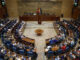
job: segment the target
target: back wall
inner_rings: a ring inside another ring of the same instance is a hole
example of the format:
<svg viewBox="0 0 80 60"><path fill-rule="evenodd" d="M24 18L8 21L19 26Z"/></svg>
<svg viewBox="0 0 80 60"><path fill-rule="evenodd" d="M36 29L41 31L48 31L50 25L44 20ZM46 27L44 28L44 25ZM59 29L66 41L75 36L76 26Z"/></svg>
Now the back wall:
<svg viewBox="0 0 80 60"><path fill-rule="evenodd" d="M35 1L31 2L24 2L23 0L23 2L20 0L18 0L18 7L19 15L23 15L25 13L35 13L37 9L37 8L41 8L43 13L56 14L54 15L60 16L61 14L62 2L61 1L57 2L36 2L38 1L34 2Z"/></svg>

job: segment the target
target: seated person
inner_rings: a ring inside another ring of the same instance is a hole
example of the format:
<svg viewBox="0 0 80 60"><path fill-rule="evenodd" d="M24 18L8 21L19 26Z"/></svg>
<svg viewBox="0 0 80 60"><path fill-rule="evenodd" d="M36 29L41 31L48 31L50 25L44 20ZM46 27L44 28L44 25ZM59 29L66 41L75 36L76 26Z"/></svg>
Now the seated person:
<svg viewBox="0 0 80 60"><path fill-rule="evenodd" d="M56 46L52 47L52 51L57 51L59 48L59 46L55 45Z"/></svg>
<svg viewBox="0 0 80 60"><path fill-rule="evenodd" d="M63 46L61 48L64 52L66 49L66 47L63 43Z"/></svg>
<svg viewBox="0 0 80 60"><path fill-rule="evenodd" d="M56 43L57 41L58 43L58 40L54 38L53 37L50 41L50 45L52 45Z"/></svg>
<svg viewBox="0 0 80 60"><path fill-rule="evenodd" d="M50 45L54 44L53 40L52 39L48 42L50 42Z"/></svg>
<svg viewBox="0 0 80 60"><path fill-rule="evenodd" d="M73 40L70 41L72 46L73 44L74 46L74 41Z"/></svg>
<svg viewBox="0 0 80 60"><path fill-rule="evenodd" d="M46 47L45 52L48 52L50 48L53 48L51 46L47 46L47 49Z"/></svg>

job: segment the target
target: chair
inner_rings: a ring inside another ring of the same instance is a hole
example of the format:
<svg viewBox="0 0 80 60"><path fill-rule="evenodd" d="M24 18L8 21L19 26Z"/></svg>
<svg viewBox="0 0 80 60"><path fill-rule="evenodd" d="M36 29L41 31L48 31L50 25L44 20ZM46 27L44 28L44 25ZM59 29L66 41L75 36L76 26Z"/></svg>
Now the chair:
<svg viewBox="0 0 80 60"><path fill-rule="evenodd" d="M28 51L27 54L27 56L32 57L33 56L33 52L32 51Z"/></svg>
<svg viewBox="0 0 80 60"><path fill-rule="evenodd" d="M15 46L12 46L11 49L12 51L17 53L17 49L19 49Z"/></svg>
<svg viewBox="0 0 80 60"><path fill-rule="evenodd" d="M66 52L70 51L70 49L67 45L66 50Z"/></svg>
<svg viewBox="0 0 80 60"><path fill-rule="evenodd" d="M59 54L57 55L62 54L62 49L57 50L59 51L55 51Z"/></svg>
<svg viewBox="0 0 80 60"><path fill-rule="evenodd" d="M19 49L18 52L20 54L25 55L25 50L23 49Z"/></svg>

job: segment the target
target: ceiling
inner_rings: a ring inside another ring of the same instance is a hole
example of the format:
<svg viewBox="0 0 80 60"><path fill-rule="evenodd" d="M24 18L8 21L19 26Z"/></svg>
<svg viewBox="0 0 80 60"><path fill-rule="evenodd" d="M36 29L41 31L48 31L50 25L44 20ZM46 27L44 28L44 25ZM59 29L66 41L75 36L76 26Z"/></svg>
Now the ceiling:
<svg viewBox="0 0 80 60"><path fill-rule="evenodd" d="M60 1L62 0L21 0L23 2L53 2ZM21 1L19 0L17 0L19 1Z"/></svg>

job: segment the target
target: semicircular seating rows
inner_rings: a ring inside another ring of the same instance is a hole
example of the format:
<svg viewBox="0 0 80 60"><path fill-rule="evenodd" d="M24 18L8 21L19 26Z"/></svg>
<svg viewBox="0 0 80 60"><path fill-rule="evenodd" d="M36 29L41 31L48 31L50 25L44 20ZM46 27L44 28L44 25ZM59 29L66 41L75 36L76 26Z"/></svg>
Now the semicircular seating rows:
<svg viewBox="0 0 80 60"><path fill-rule="evenodd" d="M2 22L2 25L3 27L1 27L1 30L0 30L1 32L0 32L0 36L4 47L5 45L6 49L9 49L11 52L15 52L16 54L20 54L20 55L27 56L28 58L31 57L32 60L37 58L37 54L35 49L34 46L31 46L31 45L29 46L29 45L22 44L21 42L17 42L16 39L14 37L12 32L17 24L18 25L19 24L19 26L17 26L16 32L17 31L22 28L23 25L25 24L23 22L19 22L18 20L11 20L10 22L8 19L6 22L5 22L6 24L4 24L4 22ZM0 59L4 60L5 59L0 57ZM8 21L9 21L9 22ZM7 22L7 23L6 22ZM5 25L5 26L4 25ZM19 39L18 39L19 40ZM1 52L0 52L1 53Z"/></svg>
<svg viewBox="0 0 80 60"><path fill-rule="evenodd" d="M74 23L71 23L71 21L62 20L64 21L56 22L56 27L58 24L59 28L59 30L58 28L59 32L58 35L55 37L48 39L46 39L46 43L45 54L48 59L48 60L51 59L49 60L53 59L58 58L63 54L63 56L68 54L64 54L67 53L69 54L69 52L71 52L75 47L79 39L80 35L79 33L80 33L78 29L78 27L77 29L75 25L72 24ZM79 57L79 53L78 56L76 57ZM70 58L72 56L71 54ZM80 24L79 23L79 25L80 25ZM76 52L76 54L77 54L77 53ZM64 60L64 59L63 58L63 60Z"/></svg>
<svg viewBox="0 0 80 60"><path fill-rule="evenodd" d="M50 60L55 57L55 58L57 57L58 59L60 55L62 57L60 58L64 60L64 58L65 55L68 56L73 60L75 59L75 58L79 60L80 58L80 47L79 47L75 50L74 50L76 46L80 36L80 31L79 26L80 28L80 23L79 19L78 21L68 21L65 20L61 21L58 22L58 20L56 23L59 27L58 26L59 32L57 36L46 40L46 45L47 45L45 49L45 54L48 59L49 60ZM22 59L24 55L25 56L28 58L31 57L31 60L33 60L37 58L37 54L35 50L34 43L28 42L30 41L26 42L28 41L24 41L21 39L26 36L22 35L21 30L22 30L25 23L21 21L16 20L12 20L12 21L8 19L5 19L5 21L1 20L0 21L0 36L3 44L2 45L3 47L0 46L0 60L7 60L11 57L10 56L6 58L3 57L7 55L8 56L6 51L8 51L8 53L9 55L11 51L13 54L13 56L15 52L17 55L16 57L21 57ZM33 40L35 39L30 39L29 37L29 40ZM25 42L25 44L23 43ZM59 58L58 60L60 60ZM74 57L75 56L77 57Z"/></svg>
<svg viewBox="0 0 80 60"><path fill-rule="evenodd" d="M12 32L17 42L18 41L22 43L27 45L31 45L34 46L34 43L29 42L31 41L32 39L33 41L35 40L28 37L25 37L21 32L20 33L21 29L26 28L24 27L25 23L26 22L18 22L20 23L16 25ZM25 38L29 40L30 40L28 43L28 41L24 41L23 38Z"/></svg>

